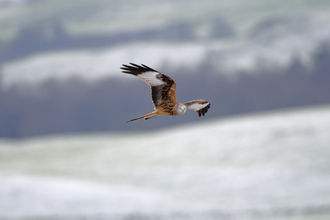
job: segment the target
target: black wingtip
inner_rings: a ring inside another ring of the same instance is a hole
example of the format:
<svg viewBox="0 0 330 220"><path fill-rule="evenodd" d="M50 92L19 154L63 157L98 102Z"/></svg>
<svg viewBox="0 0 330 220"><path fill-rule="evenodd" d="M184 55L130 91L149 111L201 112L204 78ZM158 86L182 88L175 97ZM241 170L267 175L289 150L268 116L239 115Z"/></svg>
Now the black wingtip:
<svg viewBox="0 0 330 220"><path fill-rule="evenodd" d="M209 109L211 104L209 102L209 104L202 109L201 108L198 112L198 115L199 117L204 116L206 116L204 115L208 112L208 108Z"/></svg>
<svg viewBox="0 0 330 220"><path fill-rule="evenodd" d="M152 71L157 72L157 71L143 64L139 65L138 65L134 63L128 63L131 65L122 64L122 67L119 68L121 69L123 73L131 74L136 76L140 74L145 72Z"/></svg>

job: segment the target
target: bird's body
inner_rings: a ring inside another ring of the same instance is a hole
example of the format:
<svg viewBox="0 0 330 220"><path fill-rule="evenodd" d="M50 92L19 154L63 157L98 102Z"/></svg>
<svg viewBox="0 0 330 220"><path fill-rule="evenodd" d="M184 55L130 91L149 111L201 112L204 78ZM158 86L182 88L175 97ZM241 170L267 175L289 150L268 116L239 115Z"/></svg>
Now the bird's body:
<svg viewBox="0 0 330 220"><path fill-rule="evenodd" d="M131 66L127 65L123 65L122 69L124 73L134 75L140 78L150 85L151 89L151 93L152 99L154 106L155 111L131 120L128 122L143 118L146 120L152 117L157 116L176 116L184 114L187 108L191 109L197 112L199 116L203 115L203 117L210 107L210 103L204 100L196 100L183 103L179 103L176 99L176 95L175 91L177 86L176 82L169 77L147 66L142 64L141 66L131 63L130 64Z"/></svg>

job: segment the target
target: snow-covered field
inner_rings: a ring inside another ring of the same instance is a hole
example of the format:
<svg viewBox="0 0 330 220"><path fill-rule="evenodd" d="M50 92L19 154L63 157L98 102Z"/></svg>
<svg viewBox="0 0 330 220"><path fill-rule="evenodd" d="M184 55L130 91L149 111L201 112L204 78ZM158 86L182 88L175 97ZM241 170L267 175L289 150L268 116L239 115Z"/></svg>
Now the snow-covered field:
<svg viewBox="0 0 330 220"><path fill-rule="evenodd" d="M308 1L262 0L245 1L241 0L226 0L222 1L210 0L201 5L199 1L194 0L172 1L156 1L142 0L136 3L125 1L99 1L88 4L71 0L72 5L51 1L47 4L22 5L13 7L0 7L0 27L3 35L7 30L8 35L14 35L21 24L25 24L27 16L34 22L53 21L55 17L63 21L68 32L72 34L101 33L116 33L160 27L177 22L190 22L193 30L200 37L193 41L181 42L163 41L137 41L100 49L86 49L42 52L17 60L8 61L1 64L2 83L8 86L17 83L39 82L50 78L61 79L75 76L79 76L88 80L108 76L121 76L119 69L121 64L130 62L143 63L158 69L165 64L170 67L184 66L192 68L201 63L204 59L211 60L221 73L231 74L241 70L252 71L262 64L262 68L284 67L290 63L294 57L301 59L305 65L311 65L311 58L322 42L329 42L330 36L330 5L328 1ZM210 39L204 37L212 28L208 22L214 18L223 18L233 30L235 34L229 38Z"/></svg>
<svg viewBox="0 0 330 220"><path fill-rule="evenodd" d="M122 77L121 70L119 69L122 64L127 64L131 62L139 64L142 63L149 65L151 67L160 67L166 61L170 63L173 68L190 63L198 63L203 57L209 48L199 44L194 44L176 45L166 43L152 44L141 44L110 48L90 50L68 51L56 52L40 54L16 61L8 62L2 66L3 75L2 82L6 87L18 83L25 83L30 84L42 82L48 79L64 80L73 77L77 77L82 78L88 81L93 80L98 80L103 77Z"/></svg>
<svg viewBox="0 0 330 220"><path fill-rule="evenodd" d="M16 140L0 139L0 219L201 219L329 219L330 215L330 106L319 106L311 108L272 112L219 120L214 120L145 133L101 134L84 134L72 136L53 136Z"/></svg>
<svg viewBox="0 0 330 220"><path fill-rule="evenodd" d="M285 67L289 65L294 58L298 58L307 66L311 66L313 54L323 42L330 42L330 16L322 14L305 19L289 21L280 23L262 31L256 37L238 36L228 39L213 41L200 41L182 43L164 42L138 42L121 46L98 49L84 49L73 51L61 51L37 54L23 59L6 62L2 66L2 83L7 86L19 83L37 83L49 79L66 79L73 76L80 77L87 80L96 79L100 79L100 77L118 77L122 76L119 69L121 65L131 62L139 64L142 63L157 69L161 68L165 63L168 67L175 68L184 66L187 68L194 68L201 64L204 59L208 59L210 63L219 69L219 73L232 74L238 71L252 71L259 68L261 60L265 68L281 67Z"/></svg>

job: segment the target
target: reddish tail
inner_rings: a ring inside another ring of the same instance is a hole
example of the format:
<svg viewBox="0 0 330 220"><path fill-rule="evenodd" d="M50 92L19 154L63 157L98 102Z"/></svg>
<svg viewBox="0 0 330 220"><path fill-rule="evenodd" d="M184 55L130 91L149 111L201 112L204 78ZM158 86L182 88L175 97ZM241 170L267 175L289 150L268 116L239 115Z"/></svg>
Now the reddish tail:
<svg viewBox="0 0 330 220"><path fill-rule="evenodd" d="M126 123L137 120L143 118L146 120L147 120L157 115L156 112L156 111L149 113L139 117L132 119L128 121L126 121Z"/></svg>

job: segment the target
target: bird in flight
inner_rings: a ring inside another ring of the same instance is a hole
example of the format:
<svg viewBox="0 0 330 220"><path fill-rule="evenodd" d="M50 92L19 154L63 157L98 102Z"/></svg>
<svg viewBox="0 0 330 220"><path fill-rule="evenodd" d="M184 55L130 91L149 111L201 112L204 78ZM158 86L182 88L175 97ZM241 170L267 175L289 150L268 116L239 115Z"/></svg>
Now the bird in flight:
<svg viewBox="0 0 330 220"><path fill-rule="evenodd" d="M151 94L154 107L155 111L141 116L128 121L126 123L143 118L146 120L155 116L176 116L184 114L187 108L193 110L197 112L199 117L204 116L207 112L210 107L210 103L204 100L197 100L189 101L184 103L180 103L177 101L175 91L177 86L176 82L169 77L143 64L139 65L133 64L135 63L130 63L130 65L123 64L123 67L121 67L123 73L130 74L138 77L145 81L151 88Z"/></svg>

